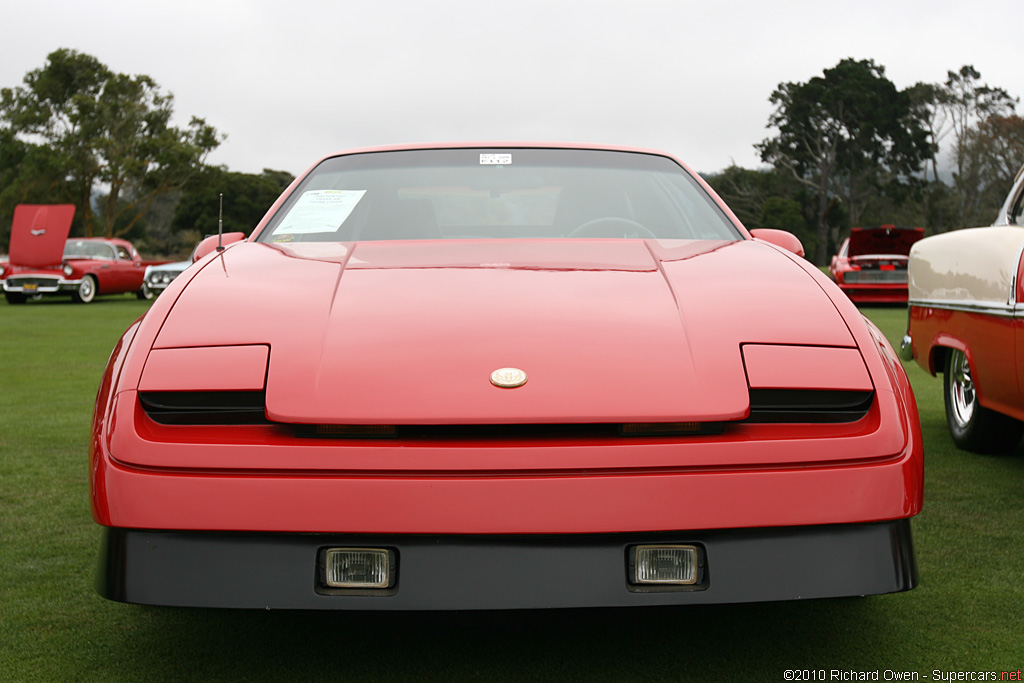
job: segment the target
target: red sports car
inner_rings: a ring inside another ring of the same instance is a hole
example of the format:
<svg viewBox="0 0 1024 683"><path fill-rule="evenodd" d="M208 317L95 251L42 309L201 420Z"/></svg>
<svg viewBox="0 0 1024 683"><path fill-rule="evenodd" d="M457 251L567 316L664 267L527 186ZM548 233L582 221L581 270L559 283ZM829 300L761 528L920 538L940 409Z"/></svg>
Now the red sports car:
<svg viewBox="0 0 1024 683"><path fill-rule="evenodd" d="M0 284L9 303L18 304L39 295L69 294L75 302L89 303L99 294L134 292L141 299L151 299L153 295L143 279L146 266L161 262L144 262L131 243L123 239L81 238L67 239L75 209L74 205L18 205L15 209L10 242L10 261L0 269Z"/></svg>
<svg viewBox="0 0 1024 683"><path fill-rule="evenodd" d="M907 264L911 246L924 237L924 228L912 228L889 225L882 225L874 227L853 227L849 237L844 240L837 254L831 260L830 273L840 288L852 300L859 303L903 303L907 301Z"/></svg>
<svg viewBox="0 0 1024 683"><path fill-rule="evenodd" d="M98 393L91 446L92 510L103 531L97 589L109 599L158 605L372 610L483 609L689 604L878 594L913 589L917 576L910 521L922 505L922 444L914 397L891 346L827 277L797 254L799 242L786 232L746 230L699 177L665 154L631 149L520 144L363 149L324 158L295 181L251 234L208 238L198 248L198 263L179 276L115 347Z"/></svg>

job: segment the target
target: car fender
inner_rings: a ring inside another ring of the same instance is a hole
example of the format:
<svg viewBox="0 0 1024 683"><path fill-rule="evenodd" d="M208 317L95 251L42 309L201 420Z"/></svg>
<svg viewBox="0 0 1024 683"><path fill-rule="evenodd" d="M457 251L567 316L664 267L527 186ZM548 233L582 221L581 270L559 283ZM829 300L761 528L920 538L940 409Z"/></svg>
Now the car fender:
<svg viewBox="0 0 1024 683"><path fill-rule="evenodd" d="M973 353L968 344L958 337L944 332L936 335L931 341L928 347L928 369L931 375L935 376L944 369L946 355L949 349L958 350L964 353L970 363L974 363Z"/></svg>

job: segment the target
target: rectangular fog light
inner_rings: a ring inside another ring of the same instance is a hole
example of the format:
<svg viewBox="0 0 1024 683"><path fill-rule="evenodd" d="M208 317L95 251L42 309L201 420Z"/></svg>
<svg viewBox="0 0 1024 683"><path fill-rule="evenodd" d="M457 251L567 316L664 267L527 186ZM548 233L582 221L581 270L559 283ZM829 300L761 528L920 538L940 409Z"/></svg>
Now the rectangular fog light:
<svg viewBox="0 0 1024 683"><path fill-rule="evenodd" d="M389 588L393 582L393 565L391 551L384 549L354 548L332 548L325 551L325 585L334 588Z"/></svg>
<svg viewBox="0 0 1024 683"><path fill-rule="evenodd" d="M696 547L691 545L645 545L635 547L634 566L634 584L695 584L698 580L698 552Z"/></svg>

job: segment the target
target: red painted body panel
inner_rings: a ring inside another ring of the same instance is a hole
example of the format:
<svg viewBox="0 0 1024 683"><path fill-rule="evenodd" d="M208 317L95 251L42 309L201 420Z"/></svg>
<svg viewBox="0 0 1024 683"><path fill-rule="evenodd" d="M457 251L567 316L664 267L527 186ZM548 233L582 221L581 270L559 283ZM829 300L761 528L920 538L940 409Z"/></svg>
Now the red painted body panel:
<svg viewBox="0 0 1024 683"><path fill-rule="evenodd" d="M1024 399L1019 378L1018 359L1024 357L1024 322L1007 317L924 306L910 306L910 328L914 357L920 365L934 375L943 370L941 362L943 348L959 349L966 354L974 377L974 385L979 404L1024 421Z"/></svg>
<svg viewBox="0 0 1024 683"><path fill-rule="evenodd" d="M187 472L157 473L127 469L101 457L95 472L103 495L94 497L94 513L100 525L157 529L207 529L296 532L494 534L529 533L594 533L689 529L742 528L879 521L909 517L920 512L921 470L919 455L908 452L888 462L839 467L658 472L584 472L541 476L529 474L439 476L323 475L271 473L198 475Z"/></svg>
<svg viewBox="0 0 1024 683"><path fill-rule="evenodd" d="M75 210L74 205L29 205L23 204L15 207L11 231L9 256L11 266L26 268L40 268L50 266L61 266L63 247L69 233Z"/></svg>
<svg viewBox="0 0 1024 683"><path fill-rule="evenodd" d="M112 294L138 291L142 286L146 266L159 264L164 261L143 261L131 242L122 239L82 238L86 241L102 242L127 251L129 257L124 259L120 253L114 261L103 261L87 259L70 259L65 262L72 267L73 271L69 279L79 279L88 274L96 277L99 294Z"/></svg>
<svg viewBox="0 0 1024 683"><path fill-rule="evenodd" d="M551 441L543 437L507 439L501 441L464 439L453 443L437 439L397 443L389 440L296 439L289 430L276 427L172 427L155 424L139 410L134 392L119 394L110 411L110 419L118 424L102 443L110 457L127 466L157 469L267 471L299 470L307 471L379 473L426 472L553 472L650 468L759 467L855 462L896 457L907 447L912 435L900 424L881 419L880 414L900 408L890 393L880 395L878 409L856 423L839 425L738 425L722 435L652 438L629 440L596 437Z"/></svg>
<svg viewBox="0 0 1024 683"><path fill-rule="evenodd" d="M140 391L260 391L265 385L269 348L265 345L245 345L241 346L217 346L197 348L157 349L150 353L139 386Z"/></svg>
<svg viewBox="0 0 1024 683"><path fill-rule="evenodd" d="M1019 419L1024 420L1024 318L1014 318L1014 361L1017 377L1017 383L1022 399L1018 405L1021 412L1012 414ZM1024 302L1024 265L1024 253L1018 264L1016 277L1015 302Z"/></svg>
<svg viewBox="0 0 1024 683"><path fill-rule="evenodd" d="M385 518L407 531L480 532L485 503L517 491L524 501L561 495L538 515L516 515L520 532L652 529L665 521L639 523L637 513L605 515L605 494L636 476L636 494L694 497L705 512L678 509L674 525L805 524L888 519L915 514L921 503L919 435L909 389L878 352L862 357L877 392L878 403L864 420L848 425L748 425L718 436L608 443L597 440L562 442L393 444L387 441L299 440L275 427L173 427L157 425L142 413L135 399L148 346L217 346L259 340L271 345L271 387L276 354L319 356L335 292L318 284L326 269L330 283L342 279L339 260L291 259L269 246L242 244L176 279L142 322L132 341L142 350L126 356L115 395L106 396L94 446L95 510L101 524L152 528L183 527L182 509L150 505L155 495L197 501L190 507L208 529L258 529L276 515L275 529L382 530L380 519L327 523L313 508L350 495L392 495L406 501L417 482L425 489L421 502L438 513L403 504ZM660 317L680 342L676 354L689 355L694 379L707 378L706 403L715 401L715 375L728 378L734 367L743 376L740 344L754 339L775 344L810 343L820 346L879 348L852 305L834 290L827 296L827 281L815 269L777 249L750 241L697 250L692 245L644 244L618 241L599 245L648 256L633 261L624 256L587 275L661 278L664 295L682 303ZM594 388L583 383L558 401L527 400L535 420L559 421L574 410L601 408L602 414L574 413L580 420L648 415L646 402L595 403L584 394ZM279 270L306 287L312 296L298 302L265 283L266 259L282 260ZM561 270L423 266L408 269L480 274L484 277L565 273L572 268L564 262ZM181 292L191 278L216 277L219 297L190 299ZM694 285L722 269L747 275L721 285L721 300ZM464 422L482 419L491 408L471 393L459 405L451 394L448 406L465 410ZM776 493L789 486L830 492L794 508ZM324 320L300 330L279 317L259 314L275 306L285 314ZM744 490L739 499L724 494L734 484L753 487L761 474L776 481L757 494ZM267 506L249 496L282 482L280 505ZM361 358L363 367L390 363L393 353L374 354L370 345ZM540 302L537 310L520 311L518 321L537 315L550 325L558 321ZM385 259L386 267L362 269L369 274L404 274L405 269ZM778 291L747 287L744 280L762 281L770 275ZM864 379L855 372L839 384L860 388ZM793 381L821 376L812 364ZM784 319L779 309L816 312ZM659 301L655 296L644 311L657 317ZM441 506L438 491L462 503ZM467 513L457 525L450 521L462 504ZM557 357L571 364L573 349L568 347ZM862 492L847 506L849 485ZM221 308L241 314L225 322ZM672 262L673 247L689 255ZM608 342L614 350L621 339L612 332ZM851 330L841 314L860 324ZM848 481L841 474L849 469L857 473ZM749 410L744 391L740 413ZM218 489L215 500L203 492ZM480 392L495 391L481 382ZM441 254L425 249L428 259Z"/></svg>
<svg viewBox="0 0 1024 683"><path fill-rule="evenodd" d="M267 383L267 415L274 421L308 423L532 423L700 420L744 418L748 407L739 344L752 341L852 346L852 337L828 300L777 250L752 242L698 244L612 240L589 243L549 240L532 242L377 243L315 245L298 259L299 244L286 251L273 245L243 244L227 251L218 265L195 274L195 287L178 300L154 346L161 348L266 343L272 348ZM520 367L537 380L514 392L495 392L487 380L491 370L508 366ZM748 289L740 277L712 298L702 284L715 272L741 272L752 281L774 280L777 290ZM756 310L777 305L779 297L802 317L759 321ZM741 314L722 321L720 302L729 300ZM192 295L208 287L217 290L217 298ZM309 294L297 299L280 281ZM263 315L266 310L278 310L287 318ZM338 254L324 256L330 245ZM220 311L232 310L229 321Z"/></svg>

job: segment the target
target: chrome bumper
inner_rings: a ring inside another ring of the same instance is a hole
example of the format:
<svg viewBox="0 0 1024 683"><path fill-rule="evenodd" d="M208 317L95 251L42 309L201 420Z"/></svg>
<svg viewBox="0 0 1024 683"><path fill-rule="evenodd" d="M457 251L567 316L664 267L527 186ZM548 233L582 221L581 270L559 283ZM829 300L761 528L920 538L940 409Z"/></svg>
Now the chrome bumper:
<svg viewBox="0 0 1024 683"><path fill-rule="evenodd" d="M27 295L46 294L61 292L74 292L83 280L70 280L59 278L19 277L15 276L2 281L2 287L5 292L22 293Z"/></svg>

